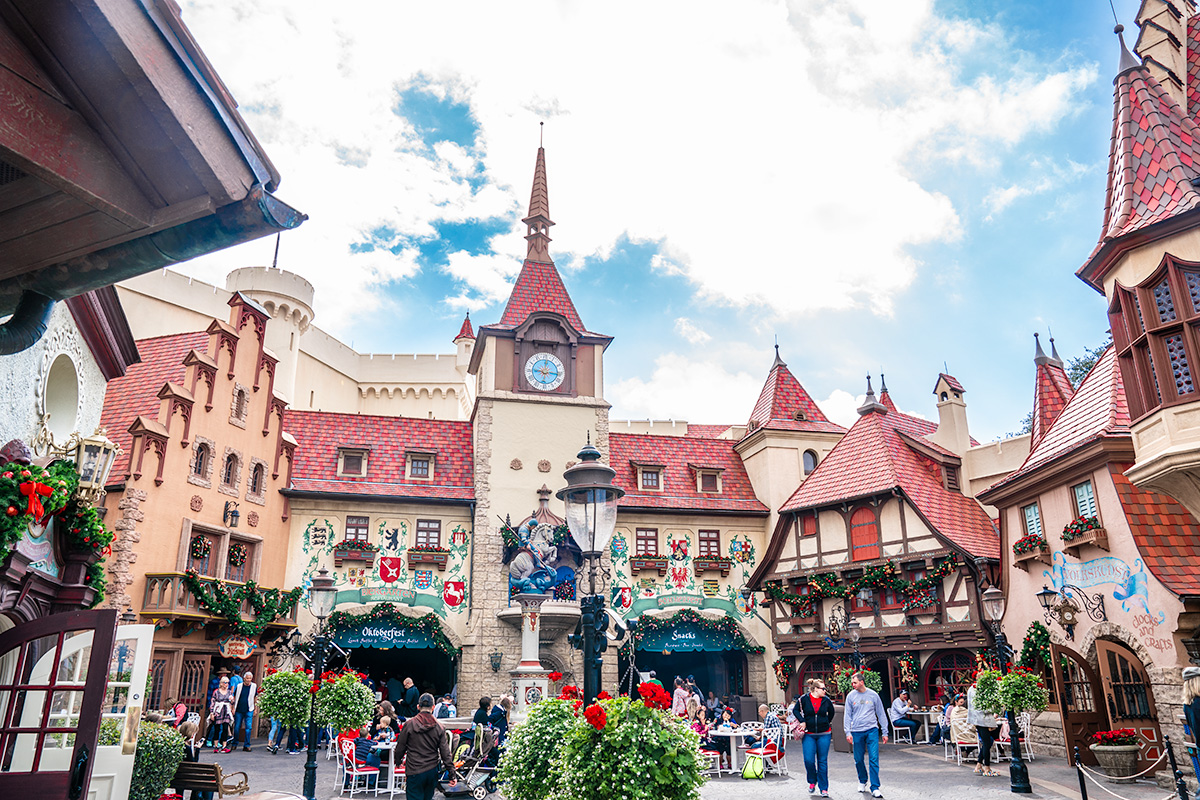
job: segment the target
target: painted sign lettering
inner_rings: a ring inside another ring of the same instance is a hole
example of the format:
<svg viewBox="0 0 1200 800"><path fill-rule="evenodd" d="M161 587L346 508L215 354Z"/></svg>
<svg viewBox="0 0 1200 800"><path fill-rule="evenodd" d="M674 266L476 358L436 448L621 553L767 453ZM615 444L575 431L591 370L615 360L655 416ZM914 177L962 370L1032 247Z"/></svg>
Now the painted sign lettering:
<svg viewBox="0 0 1200 800"><path fill-rule="evenodd" d="M1123 560L1113 557L1104 557L1080 563L1067 563L1061 552L1055 552L1052 570L1042 574L1051 579L1055 589L1061 591L1064 583L1082 587L1091 587L1106 584L1115 584L1112 594L1113 598L1121 601L1122 610L1130 614L1139 609L1147 614L1152 614L1149 607L1147 577L1142 560L1136 559L1132 568ZM1160 624L1165 618L1164 612L1159 611L1155 617Z"/></svg>

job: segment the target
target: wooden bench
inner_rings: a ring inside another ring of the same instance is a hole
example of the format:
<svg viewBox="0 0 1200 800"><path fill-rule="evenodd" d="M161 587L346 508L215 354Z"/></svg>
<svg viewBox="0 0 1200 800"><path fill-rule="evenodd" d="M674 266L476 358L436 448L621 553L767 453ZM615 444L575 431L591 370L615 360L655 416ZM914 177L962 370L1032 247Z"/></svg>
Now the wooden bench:
<svg viewBox="0 0 1200 800"><path fill-rule="evenodd" d="M228 775L224 774L219 764L190 762L185 761L180 763L175 774L170 783L172 788L181 793L186 790L215 792L219 798L229 795L239 795L249 791L248 778L246 772L238 772ZM241 780L235 783L232 780L241 775Z"/></svg>

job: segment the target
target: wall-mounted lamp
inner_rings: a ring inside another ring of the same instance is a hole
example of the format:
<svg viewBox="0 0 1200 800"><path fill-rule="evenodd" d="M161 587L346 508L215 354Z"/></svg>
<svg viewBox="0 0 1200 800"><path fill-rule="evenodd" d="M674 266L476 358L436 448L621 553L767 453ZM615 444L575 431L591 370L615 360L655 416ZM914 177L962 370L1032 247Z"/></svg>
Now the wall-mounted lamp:
<svg viewBox="0 0 1200 800"><path fill-rule="evenodd" d="M223 518L223 523L228 527L234 528L238 527L238 522L240 515L238 508L238 503L235 501L226 501L224 505Z"/></svg>
<svg viewBox="0 0 1200 800"><path fill-rule="evenodd" d="M1074 640L1074 628L1079 623L1078 615L1081 610L1085 610L1089 617L1095 622L1107 621L1103 594L1090 595L1075 585L1063 583L1061 593L1044 585L1042 590L1035 594L1044 612L1044 617L1048 623L1057 622L1063 629L1068 640ZM1082 602L1082 608L1077 600L1076 595Z"/></svg>
<svg viewBox="0 0 1200 800"><path fill-rule="evenodd" d="M492 667L493 672L498 672L502 665L503 654L498 651L494 651L489 654L491 669Z"/></svg>

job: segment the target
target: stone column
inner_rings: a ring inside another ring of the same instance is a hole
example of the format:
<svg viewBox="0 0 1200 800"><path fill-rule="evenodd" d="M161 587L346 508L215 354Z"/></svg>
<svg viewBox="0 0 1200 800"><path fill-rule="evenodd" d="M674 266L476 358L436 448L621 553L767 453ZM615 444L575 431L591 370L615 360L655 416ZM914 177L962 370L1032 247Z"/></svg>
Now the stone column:
<svg viewBox="0 0 1200 800"><path fill-rule="evenodd" d="M550 596L546 594L521 593L512 598L521 605L521 660L517 667L510 671L516 696L510 722L518 723L524 720L531 705L546 697L548 692L548 670L542 669L539 653L540 607Z"/></svg>

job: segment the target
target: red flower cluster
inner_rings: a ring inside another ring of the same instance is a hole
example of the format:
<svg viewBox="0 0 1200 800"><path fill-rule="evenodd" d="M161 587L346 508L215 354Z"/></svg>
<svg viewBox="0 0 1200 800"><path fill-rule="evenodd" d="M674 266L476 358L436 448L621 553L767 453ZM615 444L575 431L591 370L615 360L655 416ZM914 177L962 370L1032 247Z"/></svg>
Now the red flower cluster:
<svg viewBox="0 0 1200 800"><path fill-rule="evenodd" d="M315 679L310 687L310 694L317 694L320 689L320 681Z"/></svg>
<svg viewBox="0 0 1200 800"><path fill-rule="evenodd" d="M602 700L608 700L613 698L607 691L602 690L597 694L596 699L597 701Z"/></svg>
<svg viewBox="0 0 1200 800"><path fill-rule="evenodd" d="M606 723L606 713L603 707L598 704L593 704L585 709L584 715L589 724L596 728L598 731L603 729Z"/></svg>
<svg viewBox="0 0 1200 800"><path fill-rule="evenodd" d="M560 681L563 677L563 673L556 671L549 673L548 678L551 682L556 682Z"/></svg>
<svg viewBox="0 0 1200 800"><path fill-rule="evenodd" d="M568 684L562 687L558 699L567 699L569 700L582 698L580 690L577 686Z"/></svg>
<svg viewBox="0 0 1200 800"><path fill-rule="evenodd" d="M270 676L277 673L279 671L278 670L272 667L267 667L266 672L266 676Z"/></svg>
<svg viewBox="0 0 1200 800"><path fill-rule="evenodd" d="M293 673L303 673L307 675L311 675L311 670L307 668L302 665L296 665L293 669Z"/></svg>
<svg viewBox="0 0 1200 800"><path fill-rule="evenodd" d="M1132 745L1136 745L1140 744L1140 738L1135 729L1116 729L1118 730L1099 731L1091 737L1096 744L1107 746Z"/></svg>
<svg viewBox="0 0 1200 800"><path fill-rule="evenodd" d="M662 709L669 709L671 705L671 698L664 689L663 687L655 683L645 682L638 685L638 692L644 703L648 707Z"/></svg>

